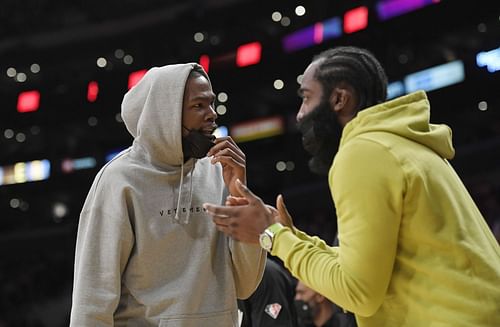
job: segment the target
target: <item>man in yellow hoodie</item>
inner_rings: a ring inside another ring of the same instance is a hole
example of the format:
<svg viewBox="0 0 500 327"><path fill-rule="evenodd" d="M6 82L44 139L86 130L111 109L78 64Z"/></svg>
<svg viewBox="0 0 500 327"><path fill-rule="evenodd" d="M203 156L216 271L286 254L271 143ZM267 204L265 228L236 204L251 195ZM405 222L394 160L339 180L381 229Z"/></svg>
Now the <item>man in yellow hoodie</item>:
<svg viewBox="0 0 500 327"><path fill-rule="evenodd" d="M294 227L280 195L277 200L277 209L266 205L243 184L237 184L245 197L230 201L234 206L205 205L218 228L235 239L258 244L282 260L293 275L346 310L354 312L359 327L500 326L500 247L460 179L448 162L454 155L450 128L445 125L429 124L430 106L425 93L420 91L386 102L387 80L383 69L375 57L366 50L353 47L338 47L319 54L305 70L299 91L303 101L296 118L303 135L303 145L313 156L309 166L316 171L328 170L328 180L337 212L339 246L329 247L319 238L309 236Z"/></svg>

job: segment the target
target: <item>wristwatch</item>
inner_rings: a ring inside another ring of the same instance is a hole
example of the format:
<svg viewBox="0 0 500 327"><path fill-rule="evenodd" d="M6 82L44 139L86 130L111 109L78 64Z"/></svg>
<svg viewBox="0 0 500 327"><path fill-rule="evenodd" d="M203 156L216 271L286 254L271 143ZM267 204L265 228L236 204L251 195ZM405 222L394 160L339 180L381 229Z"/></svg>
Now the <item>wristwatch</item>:
<svg viewBox="0 0 500 327"><path fill-rule="evenodd" d="M274 236L276 233L284 227L281 223L274 223L264 230L264 231L259 237L259 242L261 247L268 252L271 252L273 244Z"/></svg>

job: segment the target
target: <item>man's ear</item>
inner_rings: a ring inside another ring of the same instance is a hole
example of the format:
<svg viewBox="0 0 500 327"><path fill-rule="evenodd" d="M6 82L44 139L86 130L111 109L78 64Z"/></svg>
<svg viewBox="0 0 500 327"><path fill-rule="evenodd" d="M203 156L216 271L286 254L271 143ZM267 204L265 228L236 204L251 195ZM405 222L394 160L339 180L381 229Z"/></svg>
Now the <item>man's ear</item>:
<svg viewBox="0 0 500 327"><path fill-rule="evenodd" d="M324 301L325 300L325 296L321 295L323 294L317 293L314 295L314 299L316 303L320 303Z"/></svg>
<svg viewBox="0 0 500 327"><path fill-rule="evenodd" d="M346 88L339 87L335 87L332 91L329 100L330 106L334 112L338 114L344 110L351 99L352 95L350 91Z"/></svg>

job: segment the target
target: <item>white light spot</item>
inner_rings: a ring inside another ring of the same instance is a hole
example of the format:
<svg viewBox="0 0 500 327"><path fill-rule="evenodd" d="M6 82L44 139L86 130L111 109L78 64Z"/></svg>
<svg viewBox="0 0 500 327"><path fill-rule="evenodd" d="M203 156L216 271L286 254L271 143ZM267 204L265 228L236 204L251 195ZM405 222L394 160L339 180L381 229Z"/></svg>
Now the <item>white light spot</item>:
<svg viewBox="0 0 500 327"><path fill-rule="evenodd" d="M128 65L132 64L134 60L132 56L127 54L128 55L125 55L123 59L124 63Z"/></svg>
<svg viewBox="0 0 500 327"><path fill-rule="evenodd" d="M226 114L227 110L226 106L221 104L216 107L216 111L218 115L222 115Z"/></svg>
<svg viewBox="0 0 500 327"><path fill-rule="evenodd" d="M478 109L481 111L486 111L488 109L488 105L486 101L480 101L478 104Z"/></svg>
<svg viewBox="0 0 500 327"><path fill-rule="evenodd" d="M223 92L220 92L217 96L218 101L222 102L226 102L228 100L228 96L227 93Z"/></svg>
<svg viewBox="0 0 500 327"><path fill-rule="evenodd" d="M103 57L99 57L101 58L98 58L96 62L98 67L102 68L106 67L107 63L107 60Z"/></svg>
<svg viewBox="0 0 500 327"><path fill-rule="evenodd" d="M481 33L485 33L487 31L487 27L485 23L481 23L477 26L477 30Z"/></svg>
<svg viewBox="0 0 500 327"><path fill-rule="evenodd" d="M115 58L120 59L122 59L123 58L125 54L124 50L120 49L116 49L114 53Z"/></svg>
<svg viewBox="0 0 500 327"><path fill-rule="evenodd" d="M305 7L304 7L300 5L295 8L295 13L297 16L301 16L305 15L306 11Z"/></svg>
<svg viewBox="0 0 500 327"><path fill-rule="evenodd" d="M281 172L285 170L286 168L286 163L282 161L278 161L276 164L276 170L280 171Z"/></svg>
<svg viewBox="0 0 500 327"><path fill-rule="evenodd" d="M27 76L26 74L21 72L16 75L16 80L17 82L21 82L21 83L26 81L27 80Z"/></svg>
<svg viewBox="0 0 500 327"><path fill-rule="evenodd" d="M301 74L302 75L298 75L296 79L297 83L300 84L302 83L303 75Z"/></svg>
<svg viewBox="0 0 500 327"><path fill-rule="evenodd" d="M273 21L278 22L282 19L282 14L280 12L276 11L274 12L273 12L271 17Z"/></svg>
<svg viewBox="0 0 500 327"><path fill-rule="evenodd" d="M15 77L17 73L16 69L12 67L11 67L7 69L6 73L8 77Z"/></svg>
<svg viewBox="0 0 500 327"><path fill-rule="evenodd" d="M281 19L281 25L285 27L289 26L291 22L290 18L289 18L285 16Z"/></svg>
<svg viewBox="0 0 500 327"><path fill-rule="evenodd" d="M11 208L15 208L14 209L18 208L20 204L20 200L16 198L14 198L10 200L10 204Z"/></svg>
<svg viewBox="0 0 500 327"><path fill-rule="evenodd" d="M67 206L63 203L58 202L54 204L52 211L55 218L59 218L60 219L66 216L68 212L68 210Z"/></svg>
<svg viewBox="0 0 500 327"><path fill-rule="evenodd" d="M11 129L6 129L4 132L4 136L6 139L10 139L14 137L14 131Z"/></svg>
<svg viewBox="0 0 500 327"><path fill-rule="evenodd" d="M203 33L199 32L198 32L194 34L194 38L195 42L201 43L200 42L204 41L205 37Z"/></svg>
<svg viewBox="0 0 500 327"><path fill-rule="evenodd" d="M36 63L33 63L30 67L31 72L35 74L40 72L40 65Z"/></svg>
<svg viewBox="0 0 500 327"><path fill-rule="evenodd" d="M273 84L274 88L278 90L279 90L283 89L284 85L284 82L280 79L276 79Z"/></svg>
<svg viewBox="0 0 500 327"><path fill-rule="evenodd" d="M18 141L20 143L24 142L26 139L26 135L23 133L21 132L17 134L16 137L16 141Z"/></svg>

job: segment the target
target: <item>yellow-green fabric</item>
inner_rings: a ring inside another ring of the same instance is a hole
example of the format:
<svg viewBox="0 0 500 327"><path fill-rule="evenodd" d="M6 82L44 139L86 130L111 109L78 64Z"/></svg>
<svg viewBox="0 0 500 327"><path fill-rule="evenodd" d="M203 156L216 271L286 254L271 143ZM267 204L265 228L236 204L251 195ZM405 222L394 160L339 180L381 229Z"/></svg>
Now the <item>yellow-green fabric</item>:
<svg viewBox="0 0 500 327"><path fill-rule="evenodd" d="M345 126L339 149L329 173L329 184L337 212L339 239L339 247L330 247L318 238L309 236L295 229L284 228L276 234L272 254L280 257L293 275L347 310L355 313L359 327L430 327L453 326L500 327L500 247L460 179L448 162L454 155L449 126L429 124L430 108L425 92L417 92L364 110Z"/></svg>

